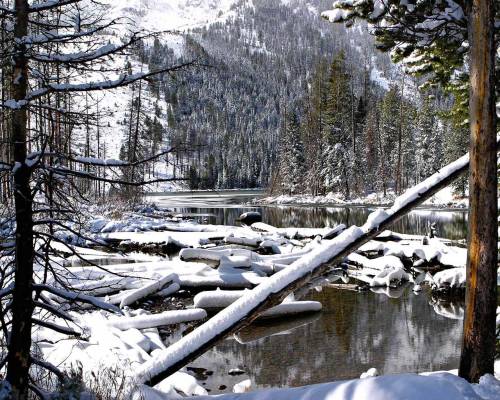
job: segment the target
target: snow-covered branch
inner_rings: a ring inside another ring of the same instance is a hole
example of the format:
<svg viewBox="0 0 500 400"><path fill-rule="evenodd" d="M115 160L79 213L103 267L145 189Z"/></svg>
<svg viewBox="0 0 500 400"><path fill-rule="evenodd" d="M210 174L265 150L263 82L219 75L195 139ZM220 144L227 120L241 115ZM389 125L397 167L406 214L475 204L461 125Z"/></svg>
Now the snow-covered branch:
<svg viewBox="0 0 500 400"><path fill-rule="evenodd" d="M115 306L98 299L98 298L80 293L77 293L55 288L49 285L43 284L35 284L33 288L37 291L45 291L62 298L66 300L77 302L87 303L92 305L97 308L120 314L121 314L121 310Z"/></svg>
<svg viewBox="0 0 500 400"><path fill-rule="evenodd" d="M29 13L47 11L52 10L56 8L65 6L82 2L82 0L46 0L46 1L31 5L28 10Z"/></svg>
<svg viewBox="0 0 500 400"><path fill-rule="evenodd" d="M65 93L86 92L108 90L129 85L140 80L145 80L154 76L166 73L172 73L194 65L195 65L195 60L169 67L143 73L139 73L128 75L123 75L113 80L90 82L79 84L50 84L46 86L28 93L25 99L17 101L13 99L9 99L2 103L0 103L0 107L14 110L23 108L29 105L32 101L52 93Z"/></svg>

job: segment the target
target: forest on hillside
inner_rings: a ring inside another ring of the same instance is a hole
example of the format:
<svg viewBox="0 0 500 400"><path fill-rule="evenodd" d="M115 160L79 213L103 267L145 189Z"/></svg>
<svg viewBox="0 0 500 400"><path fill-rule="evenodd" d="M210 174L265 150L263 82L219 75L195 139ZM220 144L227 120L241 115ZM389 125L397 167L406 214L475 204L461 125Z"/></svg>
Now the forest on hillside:
<svg viewBox="0 0 500 400"><path fill-rule="evenodd" d="M254 8L241 8L237 18L191 31L186 46L189 56L201 61L206 67L185 71L173 79L161 78L166 101L170 104L167 135L171 144L184 144L187 151L178 153L173 170L187 177L190 189L203 189L263 187L274 193L299 194L321 194L335 192L347 197L390 191L401 192L464 152L468 144L467 128L463 123L463 116L453 112L454 97L438 88L419 91L419 79L407 76L390 64L389 56L373 49L366 25L346 32L342 27L331 25L320 19L316 11L325 5L319 1L314 9L256 0ZM148 62L151 68L165 59L175 59L175 54L168 46L157 43ZM457 193L464 195L466 182L462 180L455 185Z"/></svg>

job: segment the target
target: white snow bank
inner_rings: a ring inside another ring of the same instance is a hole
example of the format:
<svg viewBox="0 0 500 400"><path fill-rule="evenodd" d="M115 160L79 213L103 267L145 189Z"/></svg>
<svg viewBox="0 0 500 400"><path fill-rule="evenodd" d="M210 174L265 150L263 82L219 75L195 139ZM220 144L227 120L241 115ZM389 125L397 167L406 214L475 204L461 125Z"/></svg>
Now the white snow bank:
<svg viewBox="0 0 500 400"><path fill-rule="evenodd" d="M198 397L199 400L217 399L222 400L350 400L471 400L500 399L500 390L499 381L491 376L484 376L478 385L472 385L463 379L449 373L436 373L426 376L410 374L391 375L313 385L295 388L258 390L253 392L241 394L231 394L219 396L206 396Z"/></svg>

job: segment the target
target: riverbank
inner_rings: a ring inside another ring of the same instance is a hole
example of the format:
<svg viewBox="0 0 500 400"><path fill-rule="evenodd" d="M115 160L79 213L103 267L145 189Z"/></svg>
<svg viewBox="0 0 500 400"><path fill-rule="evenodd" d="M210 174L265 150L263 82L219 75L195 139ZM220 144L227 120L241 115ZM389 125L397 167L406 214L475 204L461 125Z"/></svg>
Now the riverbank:
<svg viewBox="0 0 500 400"><path fill-rule="evenodd" d="M325 195L315 196L306 194L292 195L284 195L270 196L254 199L253 204L260 205L345 205L354 206L358 205L369 206L389 206L393 204L397 196L393 191L388 191L384 197L384 193L373 193L360 197L345 198L342 194L331 192ZM454 195L451 188L445 188L423 203L424 207L456 209L467 209L468 205L468 199Z"/></svg>
<svg viewBox="0 0 500 400"><path fill-rule="evenodd" d="M65 243L57 247L53 262L57 264L58 275L85 292L88 298L109 311L69 310L72 319L71 328L86 335L86 342L62 336L54 337L45 329L38 331L36 339L46 360L69 368L80 362L84 376L90 379L96 371L113 370L118 365L131 365L122 378L133 383L137 371L145 365L156 365L158 357L206 319L212 308L222 308L227 304L217 303L233 295L231 302L250 292L241 289L254 287L269 280L278 271L288 268L295 261L328 244L330 238L343 231L344 225L334 225L330 228L277 228L259 222L249 227L201 224L176 216L166 209L148 206L121 213L119 218L93 215L83 228L89 241L77 241L67 232L60 231L58 235ZM389 315L391 329L381 325L379 335L391 344L383 348L383 363L376 362L382 350L375 345L372 356L367 348L356 352L356 359L366 358L368 366L377 366L383 374L416 371L407 364L401 364L390 358L394 351L406 353L414 344L415 338L432 357L429 366L441 365L442 351L433 341L437 336L427 330L425 336L417 334L432 325L458 339L461 326L452 322L463 315L462 306L447 307L437 303L430 306L440 318L428 319L431 308L416 286L424 286L424 292L432 286L446 291L449 287L463 290L465 257L464 249L447 246L436 238L424 243L422 236L384 232L377 240L371 241L350 256L326 278L311 283L297 298L319 290L321 294L304 302L289 299L285 306L311 306L312 317L302 320L287 315L287 321L296 321L295 325L267 325L264 330L253 325L251 329L223 342L222 347L248 345L245 358L234 357L242 352L241 348L230 347L223 353L220 347L187 368L162 381L153 389L145 388L144 399L175 399L181 394L203 395L261 389L264 385L278 387L342 379L345 375L326 364L320 369L314 369L322 355L329 352L337 361L340 356L336 352L349 337L331 335L326 328L314 336L304 334L320 323L340 329L344 323L353 329L354 342L370 343L377 334L375 321L369 321L370 335L363 337L370 314L380 321L384 319L376 310ZM273 393L280 398L299 398L302 389L319 400L325 398L351 400L357 397L340 397L343 385L363 388L368 381L351 380L297 389L277 389L252 393L250 399L261 399ZM267 372L280 353L286 356L279 364L295 370L297 375L292 381L274 381ZM86 246L100 244L119 249L147 250L157 255L113 253L77 246ZM444 391L439 392L440 399L460 399L453 390L455 383L447 381ZM391 392L397 378L382 379L381 390L396 397L401 392ZM434 381L418 378L418 393L426 393ZM413 326L404 315L413 313L416 318L425 313L427 319ZM269 359L261 343L270 341L276 350ZM311 353L308 345L325 341L327 346ZM413 344L401 345L404 339L410 328ZM289 353L302 349L299 358L292 363ZM301 369L317 374L299 379ZM303 337L308 342L286 347ZM197 301L194 295L201 292L205 302ZM349 379L360 375L359 371L350 371ZM163 258L170 249L180 253ZM454 347L453 342L444 342L442 348ZM57 295L50 299L65 306ZM448 369L457 364L451 363L439 369ZM354 303L363 307L356 311L352 309ZM334 312L342 307L346 309L336 316ZM82 263L79 257L89 259L89 263ZM406 300L394 304L399 296ZM413 382L413 374L404 382ZM378 306L367 312L370 304ZM445 277L436 268L445 270ZM391 371L389 364L398 366ZM53 323L64 324L56 318ZM322 369L329 373L323 376Z"/></svg>

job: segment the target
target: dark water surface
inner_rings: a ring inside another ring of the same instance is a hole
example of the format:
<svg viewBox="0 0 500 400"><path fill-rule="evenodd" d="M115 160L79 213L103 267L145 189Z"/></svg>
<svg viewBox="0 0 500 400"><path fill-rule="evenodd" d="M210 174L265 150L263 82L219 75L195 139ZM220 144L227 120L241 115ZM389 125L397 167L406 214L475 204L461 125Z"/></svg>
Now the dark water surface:
<svg viewBox="0 0 500 400"><path fill-rule="evenodd" d="M238 225L238 217L243 213L249 211L258 211L262 214L263 222L279 227L317 227L334 226L341 223L348 225L363 225L367 217L377 207L369 206L260 206L255 207L247 205L258 195L258 191L251 195L244 191L239 193L213 192L203 195L198 194L177 196L152 196L148 199L164 207L167 207L180 214L203 214L199 219L205 223L227 225ZM428 230L430 223L436 223L438 236L454 240L466 238L467 211L456 210L452 211L446 210L416 209L392 225L391 230L402 233L425 234Z"/></svg>
<svg viewBox="0 0 500 400"><path fill-rule="evenodd" d="M462 323L463 303L437 303L426 290L418 295L413 292L410 284L395 291L383 289L382 293L349 291L326 287L310 291L306 298L322 302L322 312L305 317L255 324L239 333L236 337L228 338L190 365L215 371L202 382L213 393L231 391L233 385L245 379L251 379L253 389L272 386L295 386L357 377L371 367L376 367L381 374L453 369L458 367ZM212 198L159 196L150 199L163 206L170 207L179 213L199 213L205 215L199 218L207 223L235 225L240 214L246 211L257 210L262 213L263 222L280 227L315 227L334 226L340 223L362 225L374 207L252 207L244 205L252 196L230 194ZM415 211L392 226L392 230L404 233L425 234L430 223L436 223L439 236L451 239L462 239L466 237L467 212L422 210ZM245 373L232 377L227 373L234 368L240 368ZM228 388L219 389L223 385Z"/></svg>
<svg viewBox="0 0 500 400"><path fill-rule="evenodd" d="M309 316L251 325L234 338L227 339L194 362L191 366L206 368L215 372L206 382L206 387L217 393L220 385L227 385L230 391L234 384L245 379L251 379L253 388L295 386L345 379L357 378L371 367L375 367L383 374L407 372L416 372L454 369L458 367L462 322L459 317L464 305L456 303L434 308L430 294L426 292L416 296L409 285L400 293L401 297L395 298L369 291L362 293L325 287L319 292L312 291L306 298L320 301L323 305L322 312ZM233 368L239 368L246 372L242 375L233 378L227 373ZM438 314L448 310L448 317Z"/></svg>

